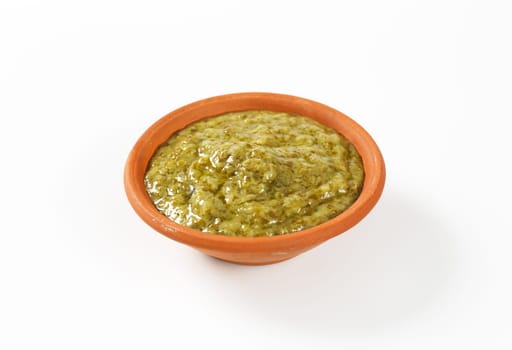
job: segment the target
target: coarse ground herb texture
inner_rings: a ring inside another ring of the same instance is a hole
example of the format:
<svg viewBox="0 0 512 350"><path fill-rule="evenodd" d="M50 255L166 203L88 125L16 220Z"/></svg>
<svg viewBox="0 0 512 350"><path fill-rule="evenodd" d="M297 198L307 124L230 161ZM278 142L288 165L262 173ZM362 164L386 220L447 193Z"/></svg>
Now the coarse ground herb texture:
<svg viewBox="0 0 512 350"><path fill-rule="evenodd" d="M348 208L358 197L362 188L364 173L361 159L353 145L337 132L307 117L281 112L253 110L229 113L199 121L172 135L168 141L159 147L151 159L145 177L145 186L157 209L175 222L201 231L219 234L250 237L279 235L294 232L320 224L338 215Z"/></svg>

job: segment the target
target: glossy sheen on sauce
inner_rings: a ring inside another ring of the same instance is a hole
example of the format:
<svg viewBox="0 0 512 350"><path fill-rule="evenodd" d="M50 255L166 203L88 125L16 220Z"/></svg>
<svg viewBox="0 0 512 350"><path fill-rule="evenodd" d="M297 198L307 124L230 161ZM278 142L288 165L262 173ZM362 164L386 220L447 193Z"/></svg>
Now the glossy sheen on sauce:
<svg viewBox="0 0 512 350"><path fill-rule="evenodd" d="M270 236L293 232L320 224L340 214L356 200L361 190L364 176L361 159L353 146L337 132L309 118L286 113L267 111L244 111L230 113L197 122L176 133L164 144L158 148L150 162L145 178L146 189L158 210L177 223L205 232L241 236Z"/></svg>

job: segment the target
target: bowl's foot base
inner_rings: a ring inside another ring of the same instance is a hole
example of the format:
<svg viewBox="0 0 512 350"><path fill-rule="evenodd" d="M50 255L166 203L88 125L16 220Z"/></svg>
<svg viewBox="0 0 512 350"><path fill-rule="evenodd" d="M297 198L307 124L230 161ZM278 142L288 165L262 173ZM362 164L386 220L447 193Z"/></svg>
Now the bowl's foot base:
<svg viewBox="0 0 512 350"><path fill-rule="evenodd" d="M270 255L266 254L257 255L251 254L227 253L221 253L214 251L209 251L197 248L198 250L207 255L218 260L234 264L243 265L254 266L274 264L284 261L288 260L298 255L297 253L293 254Z"/></svg>
<svg viewBox="0 0 512 350"><path fill-rule="evenodd" d="M249 266L258 266L275 264L281 262L291 259L293 257L287 257L282 259L269 261L259 262L254 262L240 261L225 259L213 256L211 257L221 261L229 263L234 264Z"/></svg>

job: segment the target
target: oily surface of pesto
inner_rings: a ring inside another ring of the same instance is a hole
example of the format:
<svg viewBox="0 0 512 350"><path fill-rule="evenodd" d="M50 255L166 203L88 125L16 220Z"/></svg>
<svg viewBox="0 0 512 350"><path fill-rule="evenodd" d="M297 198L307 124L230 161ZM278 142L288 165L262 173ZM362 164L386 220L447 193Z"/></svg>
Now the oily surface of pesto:
<svg viewBox="0 0 512 350"><path fill-rule="evenodd" d="M230 113L197 122L176 133L164 144L158 148L150 162L145 178L146 188L157 209L177 223L202 231L228 235L245 236L269 236L289 233L320 224L340 214L356 200L361 190L364 176L362 162L354 147L343 137L335 131L309 118L285 113L268 111L244 111Z"/></svg>

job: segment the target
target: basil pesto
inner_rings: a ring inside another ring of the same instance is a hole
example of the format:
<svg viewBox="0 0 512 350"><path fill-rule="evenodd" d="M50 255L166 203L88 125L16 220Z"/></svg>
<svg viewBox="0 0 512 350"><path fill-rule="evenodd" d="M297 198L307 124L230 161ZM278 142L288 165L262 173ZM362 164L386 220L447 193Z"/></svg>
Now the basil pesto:
<svg viewBox="0 0 512 350"><path fill-rule="evenodd" d="M302 116L279 112L251 110L229 113L197 122L172 135L168 141L157 149L150 162L145 177L145 186L157 209L175 222L201 231L227 235L244 236L273 236L297 231L320 224L336 216L348 208L359 197L364 177L362 161L352 144L337 132L311 119Z"/></svg>

